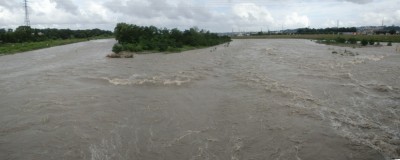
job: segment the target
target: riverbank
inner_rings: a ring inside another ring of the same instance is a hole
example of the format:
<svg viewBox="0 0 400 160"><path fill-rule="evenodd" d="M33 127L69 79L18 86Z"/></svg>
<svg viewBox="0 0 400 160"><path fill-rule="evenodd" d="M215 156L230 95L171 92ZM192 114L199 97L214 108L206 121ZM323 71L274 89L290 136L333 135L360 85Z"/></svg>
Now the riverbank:
<svg viewBox="0 0 400 160"><path fill-rule="evenodd" d="M232 37L234 39L301 39L322 40L334 40L338 38L339 37L346 39L353 38L355 38L356 41L360 41L364 39L369 40L373 40L376 42L400 42L400 35L347 35L327 34L291 34L289 35L254 35L250 36Z"/></svg>
<svg viewBox="0 0 400 160"><path fill-rule="evenodd" d="M73 39L64 39L66 40L61 39L55 40L51 40L36 42L13 43L1 44L0 45L0 55L4 55L13 54L17 53L31 51L46 48L57 46L64 45L81 42L92 40L100 39L104 39L113 38L111 37L95 37L93 38Z"/></svg>

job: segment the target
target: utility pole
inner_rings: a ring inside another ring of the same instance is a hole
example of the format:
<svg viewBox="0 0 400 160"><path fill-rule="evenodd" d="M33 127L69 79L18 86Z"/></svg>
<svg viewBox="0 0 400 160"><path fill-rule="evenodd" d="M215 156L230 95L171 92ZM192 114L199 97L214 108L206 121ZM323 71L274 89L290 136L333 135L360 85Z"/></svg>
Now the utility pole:
<svg viewBox="0 0 400 160"><path fill-rule="evenodd" d="M28 4L27 0L24 0L24 4L25 14L25 26L28 26L26 27L30 26L29 14L28 9Z"/></svg>
<svg viewBox="0 0 400 160"><path fill-rule="evenodd" d="M337 20L337 28L339 28L339 20Z"/></svg>

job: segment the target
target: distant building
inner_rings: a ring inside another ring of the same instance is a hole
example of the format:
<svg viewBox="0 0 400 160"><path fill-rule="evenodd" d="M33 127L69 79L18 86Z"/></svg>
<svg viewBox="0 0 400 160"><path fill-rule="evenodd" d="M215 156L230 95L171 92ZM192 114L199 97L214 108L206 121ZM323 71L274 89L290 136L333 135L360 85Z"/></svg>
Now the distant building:
<svg viewBox="0 0 400 160"><path fill-rule="evenodd" d="M357 33L355 32L341 32L341 34L346 35L357 35Z"/></svg>
<svg viewBox="0 0 400 160"><path fill-rule="evenodd" d="M358 27L357 30L357 34L367 35L371 35L375 34L375 32L379 30L383 30L385 28L382 26L365 26L361 27Z"/></svg>

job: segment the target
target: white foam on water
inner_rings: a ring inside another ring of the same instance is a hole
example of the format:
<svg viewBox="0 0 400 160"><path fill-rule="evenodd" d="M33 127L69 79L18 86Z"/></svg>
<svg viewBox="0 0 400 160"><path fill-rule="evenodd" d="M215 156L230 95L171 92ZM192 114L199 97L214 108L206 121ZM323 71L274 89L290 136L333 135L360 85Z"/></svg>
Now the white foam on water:
<svg viewBox="0 0 400 160"><path fill-rule="evenodd" d="M178 86L189 83L200 78L200 76L196 76L192 74L188 74L187 72L181 72L177 74L167 75L164 74L151 76L134 74L128 78L113 78L103 77L102 79L106 80L110 83L114 85L168 85L173 85Z"/></svg>
<svg viewBox="0 0 400 160"><path fill-rule="evenodd" d="M364 64L370 61L375 62L377 62L382 60L386 57L382 55L366 55L362 56L358 56L351 60L346 63L353 65Z"/></svg>

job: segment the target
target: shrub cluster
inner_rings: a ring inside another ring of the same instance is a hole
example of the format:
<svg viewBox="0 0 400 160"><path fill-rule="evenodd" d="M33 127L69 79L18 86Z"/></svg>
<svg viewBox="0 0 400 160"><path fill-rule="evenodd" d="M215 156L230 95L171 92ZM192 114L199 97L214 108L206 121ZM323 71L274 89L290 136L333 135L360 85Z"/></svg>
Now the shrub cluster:
<svg viewBox="0 0 400 160"><path fill-rule="evenodd" d="M357 44L357 39L355 38L349 38L347 41L348 43L353 44Z"/></svg>
<svg viewBox="0 0 400 160"><path fill-rule="evenodd" d="M337 37L336 40L337 43L345 43L346 41L346 39L341 37Z"/></svg>
<svg viewBox="0 0 400 160"><path fill-rule="evenodd" d="M364 39L361 40L361 45L364 46L368 45L368 40Z"/></svg>
<svg viewBox="0 0 400 160"><path fill-rule="evenodd" d="M155 51L177 51L185 46L199 47L206 46L212 46L231 41L230 37L224 36L219 36L216 34L208 32L210 31L200 30L197 28L190 28L189 30L181 31L175 28L170 30L165 28L164 29L160 29L153 26L139 26L131 24L122 23L118 23L114 31L115 37L118 42L113 48L115 48L116 53L122 51L127 51L138 52L146 50Z"/></svg>
<svg viewBox="0 0 400 160"><path fill-rule="evenodd" d="M357 44L357 39L355 38L348 38L346 41L346 39L341 37L337 37L335 40L336 43L342 43ZM374 44L380 45L380 43L379 42L375 42L375 40L371 39L370 40L362 39L361 41L361 45L364 46L369 45L367 44L372 45L376 45Z"/></svg>

